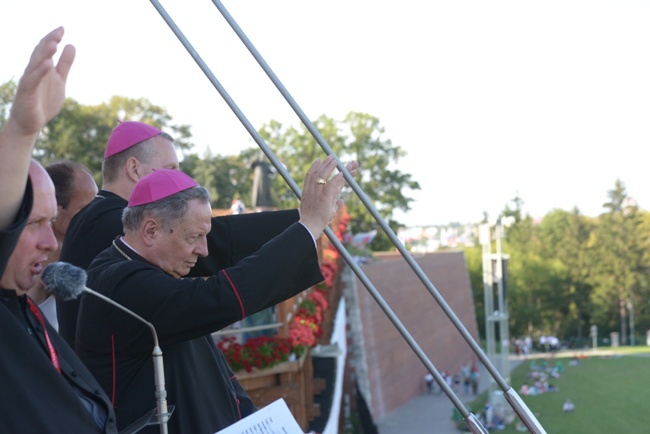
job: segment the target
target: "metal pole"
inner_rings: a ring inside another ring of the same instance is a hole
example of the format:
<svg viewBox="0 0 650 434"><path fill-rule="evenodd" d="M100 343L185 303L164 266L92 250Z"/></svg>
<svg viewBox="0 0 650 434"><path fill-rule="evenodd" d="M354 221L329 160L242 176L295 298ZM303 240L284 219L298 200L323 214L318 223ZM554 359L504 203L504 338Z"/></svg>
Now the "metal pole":
<svg viewBox="0 0 650 434"><path fill-rule="evenodd" d="M498 308L499 316L498 320L499 328L500 348L501 374L509 383L510 379L509 344L509 327L508 320L509 318L507 308L504 281L505 277L503 271L504 257L502 249L502 240L504 236L503 226L498 224L495 228L496 262L496 278L498 294Z"/></svg>
<svg viewBox="0 0 650 434"><path fill-rule="evenodd" d="M438 371L382 297L329 227L326 227L324 231L327 236L346 262L368 290L372 296L418 357L431 373L439 385L459 411L470 428L475 429L475 424L471 422L471 414L447 384ZM171 18L157 0L151 0L151 2L181 42L203 71L258 145L278 171L297 197L301 199L301 190L275 155L223 87ZM349 173L343 165L344 172L350 177ZM487 431L471 431L478 433Z"/></svg>
<svg viewBox="0 0 650 434"><path fill-rule="evenodd" d="M494 279L493 264L492 241L490 225L486 223L479 226L479 239L482 246L483 279L484 285L484 302L485 324L486 350L487 356L490 360L494 360L496 355L495 344L495 320L494 315L495 311L494 304ZM496 388L496 382L491 378L488 387L488 401L491 401L493 395Z"/></svg>
<svg viewBox="0 0 650 434"><path fill-rule="evenodd" d="M488 371L505 392L511 389L459 319L408 252L342 163L338 161L337 167L346 180L404 258L469 345L481 360ZM150 0L154 6L227 103L265 154L283 177L297 197L301 198L301 191L276 157L227 93L195 50L157 0ZM325 233L378 303L447 394L442 377L379 294L329 228L325 228ZM230 15L220 1L211 0L262 67L328 156L334 153L313 124L300 108ZM472 430L470 414L451 390L448 395ZM539 425L539 430L532 432L541 433L545 432L535 419L532 424Z"/></svg>
<svg viewBox="0 0 650 434"><path fill-rule="evenodd" d="M468 344L482 361L486 368L504 391L510 388L507 384L459 319L404 246L351 175L340 161L338 164L338 168L350 186L409 265L452 322ZM211 0L234 31L268 76L327 155L332 155L333 151L310 120L298 105L290 94L220 1Z"/></svg>

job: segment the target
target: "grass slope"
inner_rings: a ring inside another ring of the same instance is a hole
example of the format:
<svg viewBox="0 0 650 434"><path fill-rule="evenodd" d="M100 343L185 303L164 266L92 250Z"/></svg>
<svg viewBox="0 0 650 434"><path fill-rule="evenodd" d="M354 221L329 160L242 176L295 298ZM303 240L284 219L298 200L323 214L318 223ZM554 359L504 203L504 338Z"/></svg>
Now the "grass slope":
<svg viewBox="0 0 650 434"><path fill-rule="evenodd" d="M589 356L577 366L568 366L569 358L562 358L560 354L551 364L561 362L564 366L564 371L560 378L548 379L552 384L559 388L558 392L547 393L533 396L521 396L548 434L584 434L613 433L636 434L650 433L650 354L647 346L639 351L632 349L624 349L613 356ZM531 384L534 380L526 378L531 361L527 361L518 366L512 373L511 385L519 394L519 389L524 382ZM572 413L562 413L562 404L569 398L575 403L576 410ZM472 409L481 409L486 399L485 395L470 405ZM503 433L516 433L513 423Z"/></svg>

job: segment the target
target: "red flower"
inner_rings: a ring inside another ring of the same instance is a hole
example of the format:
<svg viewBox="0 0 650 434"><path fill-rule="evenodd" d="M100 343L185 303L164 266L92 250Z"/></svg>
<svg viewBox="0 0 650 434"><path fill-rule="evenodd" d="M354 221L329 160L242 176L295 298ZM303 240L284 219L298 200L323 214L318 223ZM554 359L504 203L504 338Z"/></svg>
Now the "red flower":
<svg viewBox="0 0 650 434"><path fill-rule="evenodd" d="M260 337L248 339L243 345L236 341L236 337L227 337L218 342L218 346L225 356L228 361L230 366L235 372L244 369L248 372L252 371L253 367L262 368L272 367L279 363L287 360L291 352L291 347L290 340L285 338L260 336Z"/></svg>
<svg viewBox="0 0 650 434"><path fill-rule="evenodd" d="M337 274L338 268L335 262L326 262L321 265L320 269L322 274L323 274L325 283L328 288L331 288L334 284L335 279Z"/></svg>
<svg viewBox="0 0 650 434"><path fill-rule="evenodd" d="M319 306L321 310L323 310L327 309L329 303L328 302L326 298L321 291L313 291L308 297L308 299L313 301L315 302L317 306Z"/></svg>

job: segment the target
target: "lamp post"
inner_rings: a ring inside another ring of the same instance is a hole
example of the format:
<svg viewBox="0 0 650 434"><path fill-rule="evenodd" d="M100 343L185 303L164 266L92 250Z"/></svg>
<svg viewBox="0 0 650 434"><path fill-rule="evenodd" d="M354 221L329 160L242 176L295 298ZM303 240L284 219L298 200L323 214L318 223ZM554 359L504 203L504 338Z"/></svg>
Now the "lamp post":
<svg viewBox="0 0 650 434"><path fill-rule="evenodd" d="M508 256L502 253L502 240L504 236L503 225L497 224L494 228L494 243L496 252L492 253L492 231L489 224L482 224L479 228L479 241L482 246L482 258L483 270L486 340L486 355L492 360L502 376L509 382L511 371L509 357L509 331L506 286ZM489 385L489 402L495 406L495 392L497 388L496 383L492 380ZM497 330L500 346L498 356L496 351L497 337Z"/></svg>
<svg viewBox="0 0 650 434"><path fill-rule="evenodd" d="M595 350L597 349L597 341L598 329L597 325L592 325L590 328L590 333L592 340L592 349Z"/></svg>

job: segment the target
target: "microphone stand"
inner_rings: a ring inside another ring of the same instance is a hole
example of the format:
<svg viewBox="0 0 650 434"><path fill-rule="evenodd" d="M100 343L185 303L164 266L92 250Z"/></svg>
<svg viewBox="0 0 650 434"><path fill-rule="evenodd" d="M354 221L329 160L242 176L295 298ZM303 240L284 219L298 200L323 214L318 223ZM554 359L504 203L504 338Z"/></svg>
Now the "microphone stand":
<svg viewBox="0 0 650 434"><path fill-rule="evenodd" d="M163 358L156 331L152 323L146 320L137 314L104 295L84 286L83 291L91 294L107 302L134 317L147 325L151 331L154 341L153 357L156 404L156 413L150 417L147 417L143 426L137 427L133 432L130 428L137 424L140 425L140 420L126 429L130 433L135 433L145 426L153 424L160 424L160 434L167 434L168 430L167 423L175 406L170 406L169 412L166 399L167 395L165 388ZM155 421L151 421L155 417Z"/></svg>

